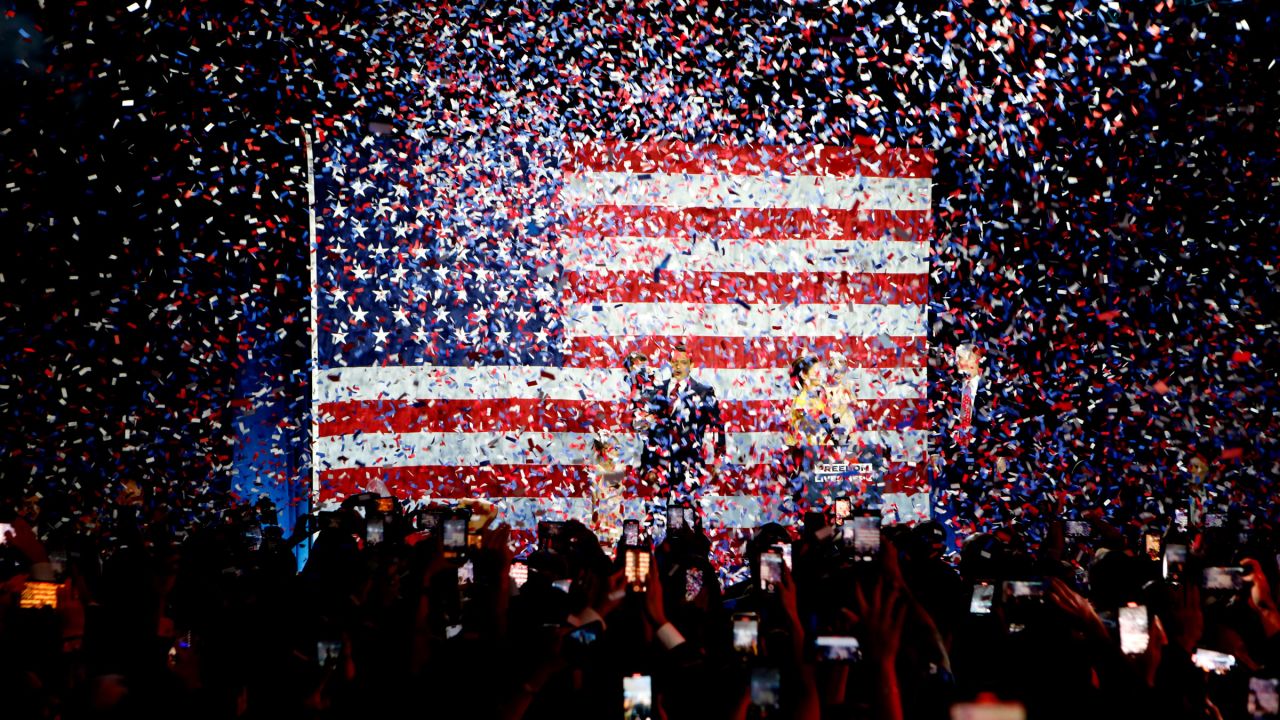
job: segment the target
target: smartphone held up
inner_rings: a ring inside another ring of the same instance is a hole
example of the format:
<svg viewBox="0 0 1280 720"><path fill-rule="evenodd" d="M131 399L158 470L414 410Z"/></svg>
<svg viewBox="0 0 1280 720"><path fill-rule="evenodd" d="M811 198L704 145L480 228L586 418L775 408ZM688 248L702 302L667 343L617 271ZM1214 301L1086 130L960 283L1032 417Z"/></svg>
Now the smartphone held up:
<svg viewBox="0 0 1280 720"><path fill-rule="evenodd" d="M1249 680L1246 710L1252 720L1272 720L1280 717L1280 679L1264 677L1251 677Z"/></svg>
<svg viewBox="0 0 1280 720"><path fill-rule="evenodd" d="M640 544L640 521L637 519L625 519L623 525L622 539L624 547L638 547Z"/></svg>
<svg viewBox="0 0 1280 720"><path fill-rule="evenodd" d="M628 548L625 552L624 571L628 591L632 593L643 593L647 591L650 565L650 555L648 551L635 548Z"/></svg>
<svg viewBox="0 0 1280 720"><path fill-rule="evenodd" d="M650 720L652 716L652 676L636 674L623 678L623 720Z"/></svg>
<svg viewBox="0 0 1280 720"><path fill-rule="evenodd" d="M881 530L882 520L879 512L863 511L845 518L844 523L841 527L841 541L851 557L856 562L871 562L879 554L882 543Z"/></svg>
<svg viewBox="0 0 1280 720"><path fill-rule="evenodd" d="M1237 660L1235 656L1227 653L1201 648L1197 648L1192 655L1193 664L1205 672L1223 676L1235 668Z"/></svg>
<svg viewBox="0 0 1280 720"><path fill-rule="evenodd" d="M1122 652L1128 655L1135 655L1143 653L1148 649L1149 639L1149 619L1147 607L1130 602L1127 606L1119 608L1118 616L1121 648Z"/></svg>
<svg viewBox="0 0 1280 720"><path fill-rule="evenodd" d="M760 555L760 567L759 586L762 591L768 594L776 594L780 589L783 577L784 559L782 553L775 549L769 549Z"/></svg>
<svg viewBox="0 0 1280 720"><path fill-rule="evenodd" d="M858 662L862 657L861 645L859 639L852 636L820 635L814 639L815 655L816 661L830 663L851 663Z"/></svg>
<svg viewBox="0 0 1280 720"><path fill-rule="evenodd" d="M1000 701L992 697L981 696L974 702L957 703L951 707L950 720L1027 720L1027 714L1025 706L1017 702Z"/></svg>
<svg viewBox="0 0 1280 720"><path fill-rule="evenodd" d="M992 614L995 596L995 585L990 582L981 581L976 583L973 588L970 604L970 613L974 615L988 615Z"/></svg>
<svg viewBox="0 0 1280 720"><path fill-rule="evenodd" d="M760 654L759 643L759 619L756 613L752 612L734 614L732 621L732 639L734 651L742 655L755 656Z"/></svg>
<svg viewBox="0 0 1280 720"><path fill-rule="evenodd" d="M444 556L449 560L460 560L467 550L468 542L467 537L468 533L469 513L455 510L442 520L442 537L441 544Z"/></svg>
<svg viewBox="0 0 1280 720"><path fill-rule="evenodd" d="M779 669L757 667L752 670L750 691L751 703L757 710L761 716L767 716L781 707L781 673Z"/></svg>

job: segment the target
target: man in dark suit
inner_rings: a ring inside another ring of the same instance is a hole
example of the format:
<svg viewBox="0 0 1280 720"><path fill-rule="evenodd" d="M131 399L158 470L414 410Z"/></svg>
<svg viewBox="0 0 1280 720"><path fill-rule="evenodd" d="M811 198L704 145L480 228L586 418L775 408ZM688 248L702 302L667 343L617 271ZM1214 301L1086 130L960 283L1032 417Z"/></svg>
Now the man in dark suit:
<svg viewBox="0 0 1280 720"><path fill-rule="evenodd" d="M671 378L658 394L665 397L664 416L660 419L668 453L667 484L670 491L691 491L703 481L708 460L714 461L725 456L727 441L715 392L713 388L691 378L692 360L684 346L676 346L671 357ZM714 445L707 449L707 433L715 433Z"/></svg>
<svg viewBox="0 0 1280 720"><path fill-rule="evenodd" d="M1012 462L1020 456L1035 452L1032 440L1035 428L1029 425L1025 399L1013 370L997 356L989 358L973 345L961 344L954 352L953 374L939 383L941 399L938 409L940 441L932 464L935 518L945 521L954 516L965 519L976 507L983 507L983 517L989 520L1002 512L996 505L1006 504L1005 496L1016 491L1020 496L1024 492L1026 460Z"/></svg>
<svg viewBox="0 0 1280 720"><path fill-rule="evenodd" d="M954 377L943 384L945 405L941 410L942 453L950 465L947 484L953 488L970 485L975 457L982 455L986 444L987 426L991 419L990 378L985 376L982 356L976 347L963 343L954 350Z"/></svg>

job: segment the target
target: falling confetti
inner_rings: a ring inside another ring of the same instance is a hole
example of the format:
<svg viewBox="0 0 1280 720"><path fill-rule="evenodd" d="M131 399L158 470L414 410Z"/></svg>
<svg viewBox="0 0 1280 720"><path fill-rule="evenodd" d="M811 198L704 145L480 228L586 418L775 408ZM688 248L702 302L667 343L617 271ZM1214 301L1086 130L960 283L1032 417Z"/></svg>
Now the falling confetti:
<svg viewBox="0 0 1280 720"><path fill-rule="evenodd" d="M1280 467L1277 426L1276 235L1277 118L1276 11L1257 3L971 2L703 3L656 10L623 4L459 3L427 10L379 1L344 10L324 3L26 4L0 15L6 108L0 128L0 223L6 239L0 274L1 390L6 485L68 518L91 512L131 480L179 507L272 494L285 506L305 510L311 470L309 170L328 183L338 170L321 151L310 165L304 138L313 127L317 150L351 142L377 153L426 147L421 167L407 177L381 177L400 160L343 179L353 203L333 210L385 224L350 248L352 273L373 273L395 251L444 274L399 315L360 317L363 305L321 276L315 289L321 308L345 308L344 326L324 329L339 344L317 352L373 353L407 341L490 358L513 346L508 327L520 327L529 354L551 353L565 322L549 310L560 292L554 243L530 240L554 219L546 194L570 142L615 140L707 146L853 146L927 149L934 159L927 320L930 411L927 418L897 417L902 428L928 428L935 487L932 510L956 537L1017 522L1034 527L1051 500L1068 498L1068 513L1100 508L1121 522L1164 504L1202 458L1215 500L1269 515ZM968 428L955 424L967 392L954 360L958 346L971 344L983 358ZM659 284L700 247L690 238L643 280ZM397 208L396 188L421 195L422 216ZM497 193L450 205L436 199L458 188ZM759 290L745 283L719 291L740 305ZM502 299L482 291L496 276L513 279ZM911 353L886 335L870 353ZM533 309L522 319L499 315L516 304Z"/></svg>

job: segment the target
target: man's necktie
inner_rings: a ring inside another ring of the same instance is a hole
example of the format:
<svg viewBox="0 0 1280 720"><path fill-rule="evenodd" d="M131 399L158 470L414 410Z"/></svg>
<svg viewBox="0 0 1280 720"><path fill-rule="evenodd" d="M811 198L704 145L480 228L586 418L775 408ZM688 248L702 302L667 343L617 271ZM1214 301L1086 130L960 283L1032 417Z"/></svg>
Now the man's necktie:
<svg viewBox="0 0 1280 720"><path fill-rule="evenodd" d="M975 389L972 384L966 382L963 389L961 412L959 423L960 428L966 430L971 427Z"/></svg>

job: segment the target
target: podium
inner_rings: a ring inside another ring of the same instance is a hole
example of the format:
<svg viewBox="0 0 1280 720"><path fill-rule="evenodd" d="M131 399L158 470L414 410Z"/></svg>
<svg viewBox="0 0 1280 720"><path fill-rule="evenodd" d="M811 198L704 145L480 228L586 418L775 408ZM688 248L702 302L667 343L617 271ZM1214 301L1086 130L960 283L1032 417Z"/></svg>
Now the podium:
<svg viewBox="0 0 1280 720"><path fill-rule="evenodd" d="M884 473L886 465L884 455L871 448L865 448L860 451L843 448L824 447L811 449L806 448L806 456L813 460L801 464L797 479L797 499L805 511L814 511L831 506L837 497L849 497L854 508L880 509L884 489Z"/></svg>

